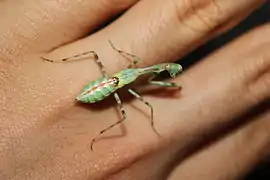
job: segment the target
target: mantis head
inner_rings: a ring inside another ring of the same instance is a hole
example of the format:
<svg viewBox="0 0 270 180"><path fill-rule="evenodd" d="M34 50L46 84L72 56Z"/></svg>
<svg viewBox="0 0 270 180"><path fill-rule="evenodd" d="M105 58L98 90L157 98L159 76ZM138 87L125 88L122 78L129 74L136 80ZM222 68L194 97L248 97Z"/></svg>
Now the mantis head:
<svg viewBox="0 0 270 180"><path fill-rule="evenodd" d="M172 78L173 76L173 78L177 76L183 69L181 65L174 63L168 63L165 68L166 68L166 69L169 73Z"/></svg>

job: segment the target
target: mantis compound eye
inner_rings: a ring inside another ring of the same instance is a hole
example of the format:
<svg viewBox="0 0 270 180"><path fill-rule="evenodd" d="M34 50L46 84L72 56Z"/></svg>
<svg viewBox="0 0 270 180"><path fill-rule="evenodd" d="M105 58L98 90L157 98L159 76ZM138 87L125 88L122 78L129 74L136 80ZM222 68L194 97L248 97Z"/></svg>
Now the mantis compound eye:
<svg viewBox="0 0 270 180"><path fill-rule="evenodd" d="M166 65L166 69L167 69L171 77L174 77L182 71L182 66L178 64L174 63L173 63Z"/></svg>

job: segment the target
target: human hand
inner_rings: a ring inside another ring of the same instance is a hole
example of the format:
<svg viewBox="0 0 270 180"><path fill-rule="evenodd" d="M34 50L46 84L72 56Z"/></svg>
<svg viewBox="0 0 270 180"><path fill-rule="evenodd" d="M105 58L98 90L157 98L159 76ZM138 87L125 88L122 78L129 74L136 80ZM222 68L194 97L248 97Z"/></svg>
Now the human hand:
<svg viewBox="0 0 270 180"><path fill-rule="evenodd" d="M177 60L201 44L231 28L263 2L254 0L226 1L219 0L215 1L158 1L144 0L133 6L136 0L124 1L32 1L3 1L0 6L2 15L0 56L1 80L1 121L0 166L2 179L157 179L166 179L177 164L177 179L237 179L268 154L269 124L269 70L270 65L268 37L270 33L269 25L259 28L230 44L226 47L187 70L180 76L172 81L180 84L184 87L179 94L171 95L171 91L165 92L169 98L162 97L159 93L141 95L154 106L155 125L162 138L158 138L149 125L149 109L136 99L124 101L127 96L121 95L127 114L127 119L123 125L106 132L104 138L95 143L94 151L90 151L90 143L100 130L119 120L115 102L110 98L98 104L81 105L74 102L74 98L85 84L102 76L94 60L79 61L72 63L49 63L41 60L40 55L56 60L86 51L95 50L98 54L108 73L112 74L126 67L129 62L111 49L108 43L110 38L119 49L139 55L143 60L138 67ZM106 27L86 37L99 26L130 6L126 13Z"/></svg>

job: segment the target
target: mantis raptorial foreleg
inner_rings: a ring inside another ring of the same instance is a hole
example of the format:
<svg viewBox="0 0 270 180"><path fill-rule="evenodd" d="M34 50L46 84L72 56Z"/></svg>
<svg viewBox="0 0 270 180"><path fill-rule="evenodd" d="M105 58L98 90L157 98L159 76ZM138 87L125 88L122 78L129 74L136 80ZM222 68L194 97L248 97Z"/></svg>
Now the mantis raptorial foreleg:
<svg viewBox="0 0 270 180"><path fill-rule="evenodd" d="M160 81L156 81L152 80L159 74L154 73L156 74L154 74L149 78L148 82L151 84L163 87L179 87L177 88L181 89L181 85L171 82Z"/></svg>

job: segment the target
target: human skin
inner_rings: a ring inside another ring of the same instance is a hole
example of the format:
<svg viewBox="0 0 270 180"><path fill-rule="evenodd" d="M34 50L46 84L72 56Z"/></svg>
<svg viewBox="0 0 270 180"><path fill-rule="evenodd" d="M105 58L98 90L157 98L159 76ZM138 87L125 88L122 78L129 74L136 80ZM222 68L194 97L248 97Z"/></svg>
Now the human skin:
<svg viewBox="0 0 270 180"><path fill-rule="evenodd" d="M95 143L93 152L90 148L91 140L104 128L120 119L114 99L110 98L97 104L82 105L73 100L85 84L102 76L93 59L85 60L69 63L52 63L41 61L40 56L51 58L56 60L86 51L95 50L110 75L126 67L129 62L114 51L108 44L109 39L120 49L140 56L144 60L137 65L142 67L163 62L172 62L178 60L193 49L233 27L265 1L255 0L172 0L168 1L144 0L138 2L134 0L100 0L48 1L26 0L19 1L9 0L0 3L0 54L0 99L0 179L109 179L185 179L216 180L239 179L258 163L269 155L270 119L269 99L270 95L270 38L270 25L265 25L256 29L237 39L188 69L172 81L181 84L183 88L180 92L158 88L153 92L140 91L144 98L154 106L155 125L162 138L157 137L150 127L149 120L149 109L138 100L124 93L120 95L128 116L124 124L105 133L104 138ZM108 26L93 33L98 27L126 9L130 9Z"/></svg>

